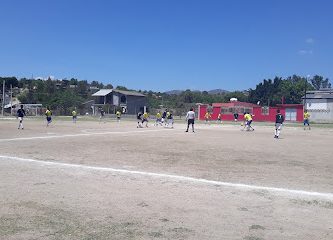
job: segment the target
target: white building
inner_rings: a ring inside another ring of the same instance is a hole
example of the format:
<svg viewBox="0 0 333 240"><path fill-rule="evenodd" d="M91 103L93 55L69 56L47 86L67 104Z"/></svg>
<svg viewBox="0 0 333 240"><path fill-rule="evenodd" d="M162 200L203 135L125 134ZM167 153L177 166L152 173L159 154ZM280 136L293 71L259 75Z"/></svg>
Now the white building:
<svg viewBox="0 0 333 240"><path fill-rule="evenodd" d="M333 122L333 89L328 89L326 90L309 91L306 93L306 97L303 97L303 98L305 109L307 109L310 114L310 120L316 122Z"/></svg>

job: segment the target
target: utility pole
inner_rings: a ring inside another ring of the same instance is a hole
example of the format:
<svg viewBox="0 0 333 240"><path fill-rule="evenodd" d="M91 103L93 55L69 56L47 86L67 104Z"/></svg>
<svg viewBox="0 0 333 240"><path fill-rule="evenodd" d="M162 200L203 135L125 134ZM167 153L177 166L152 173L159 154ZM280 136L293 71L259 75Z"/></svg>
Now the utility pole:
<svg viewBox="0 0 333 240"><path fill-rule="evenodd" d="M12 117L12 107L13 101L12 100L13 96L12 83L10 86L10 114Z"/></svg>
<svg viewBox="0 0 333 240"><path fill-rule="evenodd" d="M307 93L306 95L307 91L307 79L305 79L305 83L304 98L304 107L303 107L305 112L306 109L307 111L307 102L306 104L307 98Z"/></svg>
<svg viewBox="0 0 333 240"><path fill-rule="evenodd" d="M4 116L4 109L5 103L4 105L5 101L5 80L3 80L3 89L2 104L2 116Z"/></svg>
<svg viewBox="0 0 333 240"><path fill-rule="evenodd" d="M303 106L304 109L302 110L307 110L307 84L310 78L310 75L307 75L306 79L305 77L305 87L304 91L305 89L304 96L304 108Z"/></svg>

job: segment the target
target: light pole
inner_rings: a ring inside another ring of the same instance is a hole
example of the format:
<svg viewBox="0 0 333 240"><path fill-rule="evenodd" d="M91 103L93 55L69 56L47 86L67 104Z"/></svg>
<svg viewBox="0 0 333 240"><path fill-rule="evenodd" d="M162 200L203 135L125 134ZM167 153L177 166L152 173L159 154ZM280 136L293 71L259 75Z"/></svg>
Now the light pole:
<svg viewBox="0 0 333 240"><path fill-rule="evenodd" d="M164 107L164 100L162 95L159 95L158 98L161 98L162 102L161 107Z"/></svg>
<svg viewBox="0 0 333 240"><path fill-rule="evenodd" d="M4 116L4 112L5 102L5 80L3 80L3 84L2 99L2 116Z"/></svg>
<svg viewBox="0 0 333 240"><path fill-rule="evenodd" d="M310 79L310 75L307 75L306 79L305 77L305 85L304 100L304 108L303 106L304 110L307 110L307 84Z"/></svg>

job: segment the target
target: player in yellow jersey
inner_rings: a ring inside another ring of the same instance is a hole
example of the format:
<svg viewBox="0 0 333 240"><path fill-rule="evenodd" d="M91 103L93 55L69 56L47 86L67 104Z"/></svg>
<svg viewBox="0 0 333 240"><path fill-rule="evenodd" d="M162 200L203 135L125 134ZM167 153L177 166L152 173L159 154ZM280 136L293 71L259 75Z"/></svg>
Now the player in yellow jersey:
<svg viewBox="0 0 333 240"><path fill-rule="evenodd" d="M51 119L52 113L49 107L47 107L47 109L45 113L46 117L47 124L47 128L52 121L52 117Z"/></svg>
<svg viewBox="0 0 333 240"><path fill-rule="evenodd" d="M121 117L121 113L118 109L116 113L117 121L120 122Z"/></svg>
<svg viewBox="0 0 333 240"><path fill-rule="evenodd" d="M77 113L75 108L72 112L72 119L73 123L76 123L77 119Z"/></svg>
<svg viewBox="0 0 333 240"><path fill-rule="evenodd" d="M162 125L162 116L160 112L157 112L156 117L156 121L154 125L156 126L161 125Z"/></svg>
<svg viewBox="0 0 333 240"><path fill-rule="evenodd" d="M206 112L204 117L205 119L205 123L207 123L205 124L210 123L211 115L209 112Z"/></svg>
<svg viewBox="0 0 333 240"><path fill-rule="evenodd" d="M309 122L310 115L307 110L304 110L303 119L304 130L306 130L306 125L307 125L309 130L311 130L311 128Z"/></svg>
<svg viewBox="0 0 333 240"><path fill-rule="evenodd" d="M168 120L170 116L171 112L170 114L170 111L167 111L166 114L166 118L165 116L164 123L165 127L168 127L169 125L169 121Z"/></svg>
<svg viewBox="0 0 333 240"><path fill-rule="evenodd" d="M146 112L145 112L142 117L142 126L146 121L146 126L148 129L148 124L149 114Z"/></svg>
<svg viewBox="0 0 333 240"><path fill-rule="evenodd" d="M243 130L250 131L250 130L254 131L254 129L251 125L253 120L252 115L249 113L244 113L244 121L245 121Z"/></svg>

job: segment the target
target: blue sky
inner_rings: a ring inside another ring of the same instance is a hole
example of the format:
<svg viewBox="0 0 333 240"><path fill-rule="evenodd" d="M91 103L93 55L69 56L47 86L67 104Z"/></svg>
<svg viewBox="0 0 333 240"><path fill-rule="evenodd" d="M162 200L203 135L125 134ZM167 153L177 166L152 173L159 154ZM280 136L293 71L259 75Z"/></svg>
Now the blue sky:
<svg viewBox="0 0 333 240"><path fill-rule="evenodd" d="M0 76L35 77L77 78L90 81L94 80L135 89L142 89L162 91L174 89L193 89L206 90L220 88L230 90L240 90L252 88L265 78L273 78L275 75L285 77L293 74L308 75L320 74L333 80L332 58L333 54L333 14L333 1L327 0L213 0L88 0L53 0L1 0L0 5Z"/></svg>

